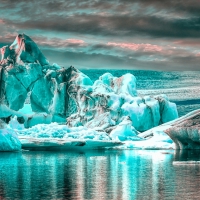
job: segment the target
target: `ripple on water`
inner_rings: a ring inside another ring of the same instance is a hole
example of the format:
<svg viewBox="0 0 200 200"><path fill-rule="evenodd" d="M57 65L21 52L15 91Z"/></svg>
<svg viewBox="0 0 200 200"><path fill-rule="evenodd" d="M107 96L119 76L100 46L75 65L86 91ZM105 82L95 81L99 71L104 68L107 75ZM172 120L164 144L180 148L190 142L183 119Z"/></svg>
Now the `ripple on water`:
<svg viewBox="0 0 200 200"><path fill-rule="evenodd" d="M200 160L198 152L175 152L171 150L154 151L152 150L126 150L122 151L113 151L59 152L37 152L5 153L0 153L0 195L1 199L14 199L18 200L29 199L103 199L114 199L118 200L131 199L160 199L164 200L181 199L198 199L200 195L199 187L200 183L200 165L173 165L173 161L178 162Z"/></svg>

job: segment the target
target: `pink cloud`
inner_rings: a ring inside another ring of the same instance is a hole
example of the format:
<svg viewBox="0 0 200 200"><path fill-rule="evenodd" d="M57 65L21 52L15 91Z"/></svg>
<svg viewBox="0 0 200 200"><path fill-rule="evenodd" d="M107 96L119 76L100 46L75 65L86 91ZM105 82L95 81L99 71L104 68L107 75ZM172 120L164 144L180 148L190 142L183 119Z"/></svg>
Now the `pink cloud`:
<svg viewBox="0 0 200 200"><path fill-rule="evenodd" d="M174 42L175 45L183 46L187 46L192 47L200 46L200 41L195 39L188 39L184 40L179 40Z"/></svg>
<svg viewBox="0 0 200 200"><path fill-rule="evenodd" d="M132 51L144 53L146 52L151 54L149 55L159 55L167 58L168 57L170 56L175 57L173 56L180 57L186 57L191 56L200 57L200 52L198 53L195 52L190 49L179 46L177 42L176 44L175 41L171 47L171 45L167 45L163 46L150 44L146 43L147 44L141 43L142 44L130 43L122 43L108 42L107 45L109 46L116 47ZM176 45L176 46L173 45L177 44Z"/></svg>
<svg viewBox="0 0 200 200"><path fill-rule="evenodd" d="M73 44L84 44L86 43L82 40L78 39L66 39L66 42Z"/></svg>
<svg viewBox="0 0 200 200"><path fill-rule="evenodd" d="M143 44L129 43L122 43L108 42L107 44L108 46L112 46L121 48L130 50L135 51L151 52L161 52L163 49L163 47L156 45L149 44L145 44L141 43Z"/></svg>
<svg viewBox="0 0 200 200"><path fill-rule="evenodd" d="M5 35L4 36L5 39L9 39L9 40L13 39L14 42L14 40L18 34L16 32L14 33L8 33Z"/></svg>
<svg viewBox="0 0 200 200"><path fill-rule="evenodd" d="M85 41L79 39L75 39L73 38L64 40L59 38L50 38L40 37L36 37L38 38L33 38L36 43L41 45L45 45L55 47L60 47L75 46L79 47L80 46L86 46L87 44L86 45Z"/></svg>
<svg viewBox="0 0 200 200"><path fill-rule="evenodd" d="M5 23L3 19L0 19L0 24L4 24Z"/></svg>
<svg viewBox="0 0 200 200"><path fill-rule="evenodd" d="M194 56L199 57L200 57L200 52L199 52Z"/></svg>
<svg viewBox="0 0 200 200"><path fill-rule="evenodd" d="M12 43L15 39L17 35L17 33L7 33L9 32L5 33L2 37L1 35L0 38L1 42Z"/></svg>

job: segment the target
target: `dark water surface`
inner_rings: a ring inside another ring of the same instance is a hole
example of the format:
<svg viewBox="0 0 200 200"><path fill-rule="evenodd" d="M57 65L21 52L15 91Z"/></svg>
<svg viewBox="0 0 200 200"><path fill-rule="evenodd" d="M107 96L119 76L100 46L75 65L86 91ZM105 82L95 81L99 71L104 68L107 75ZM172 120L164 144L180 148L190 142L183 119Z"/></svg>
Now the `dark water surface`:
<svg viewBox="0 0 200 200"><path fill-rule="evenodd" d="M200 199L200 164L189 164L185 162L180 165L179 164L173 165L173 161L178 161L200 160L200 152L195 152L191 151L183 152L166 151L162 150L158 151L142 150L137 151L131 150L124 150L122 151L98 151L88 152L33 152L27 151L16 153L0 153L0 199L13 199L17 200L40 199L79 199L92 199L97 200L104 199L109 200L113 199L118 200L122 199L124 200L128 199L132 200L136 199L163 200L167 199L171 200L176 199Z"/></svg>
<svg viewBox="0 0 200 200"><path fill-rule="evenodd" d="M119 77L127 73L131 73L132 74L136 77L137 83L137 88L138 90L145 89L161 89L178 88L187 87L200 86L200 71L164 71L132 70L121 70L101 69L87 69L89 70L84 69L80 69L83 73L90 77L93 82L98 79L99 79L99 77L105 73L109 72L110 73L115 77Z"/></svg>

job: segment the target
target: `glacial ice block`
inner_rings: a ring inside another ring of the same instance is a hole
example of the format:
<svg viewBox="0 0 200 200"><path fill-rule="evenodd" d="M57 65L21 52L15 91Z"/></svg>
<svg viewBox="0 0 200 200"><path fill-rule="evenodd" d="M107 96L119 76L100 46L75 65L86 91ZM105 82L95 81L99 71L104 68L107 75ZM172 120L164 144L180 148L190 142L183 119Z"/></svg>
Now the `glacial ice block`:
<svg viewBox="0 0 200 200"><path fill-rule="evenodd" d="M1 119L0 121L0 151L17 151L21 149L21 144L17 136L16 132L12 129L10 129Z"/></svg>
<svg viewBox="0 0 200 200"><path fill-rule="evenodd" d="M14 54L12 58L16 60L14 61L20 63L21 61L24 62L32 63L37 62L43 66L44 65L48 65L49 63L36 44L30 37L24 34L18 34L14 42L10 45L9 50Z"/></svg>
<svg viewBox="0 0 200 200"><path fill-rule="evenodd" d="M200 149L200 110L196 110L196 111L191 112L184 116L176 120L174 120L170 125L172 126L165 130L165 131L174 142L175 144L175 148L178 149Z"/></svg>

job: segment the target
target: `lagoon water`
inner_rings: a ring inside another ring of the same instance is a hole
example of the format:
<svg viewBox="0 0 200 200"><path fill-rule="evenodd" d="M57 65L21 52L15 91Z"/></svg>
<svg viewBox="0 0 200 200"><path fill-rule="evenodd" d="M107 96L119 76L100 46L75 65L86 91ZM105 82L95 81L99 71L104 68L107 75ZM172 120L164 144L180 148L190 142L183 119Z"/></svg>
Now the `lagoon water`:
<svg viewBox="0 0 200 200"><path fill-rule="evenodd" d="M27 200L31 199L38 200L58 199L77 200L91 199L92 200L144 200L191 200L200 200L200 163L191 163L186 161L200 161L200 152L196 151L185 151L181 152L161 150L154 151L146 150L108 150L106 151L68 152L36 152L26 151L11 153L0 153L0 200ZM170 100L177 103L179 114L181 116L193 110L200 108L200 72L168 72L113 70L109 70L115 76L120 76L127 72L132 73L136 76L138 92L141 95L155 95L163 93L167 94ZM83 70L93 81L108 70Z"/></svg>
<svg viewBox="0 0 200 200"><path fill-rule="evenodd" d="M200 160L200 152L189 151L185 152L176 152L172 150L125 150L121 151L111 150L103 151L69 152L37 152L25 151L13 153L0 153L0 199L19 200L40 199L44 200L51 199L62 199L77 200L88 199L99 200L103 199L108 200L132 200L136 199L141 200L169 200L200 199L200 164L190 164L186 161L193 160ZM176 164L172 163L176 160ZM184 161L179 164L179 161Z"/></svg>

